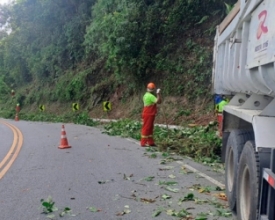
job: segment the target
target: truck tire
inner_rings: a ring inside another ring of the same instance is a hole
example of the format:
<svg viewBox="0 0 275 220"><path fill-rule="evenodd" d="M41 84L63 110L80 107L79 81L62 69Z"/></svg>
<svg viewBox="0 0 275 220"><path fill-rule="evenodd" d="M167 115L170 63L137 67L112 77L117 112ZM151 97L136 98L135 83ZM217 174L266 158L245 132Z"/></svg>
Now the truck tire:
<svg viewBox="0 0 275 220"><path fill-rule="evenodd" d="M225 166L225 179L226 193L228 201L229 208L234 212L236 211L236 188L237 172L239 159L243 148L247 140L254 140L254 134L252 130L232 130L230 133L227 143L226 151Z"/></svg>
<svg viewBox="0 0 275 220"><path fill-rule="evenodd" d="M248 141L245 145L242 153L240 158L238 170L237 181L237 196L238 194L237 203L237 220L257 220L258 210L259 184L260 170L259 158L257 152L255 152L255 145L254 141Z"/></svg>

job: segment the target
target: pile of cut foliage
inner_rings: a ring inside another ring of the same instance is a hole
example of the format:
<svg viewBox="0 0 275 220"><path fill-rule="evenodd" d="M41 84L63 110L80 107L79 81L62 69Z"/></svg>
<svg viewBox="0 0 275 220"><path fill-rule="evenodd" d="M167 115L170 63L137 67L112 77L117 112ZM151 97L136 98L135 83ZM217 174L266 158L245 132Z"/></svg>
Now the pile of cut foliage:
<svg viewBox="0 0 275 220"><path fill-rule="evenodd" d="M170 129L166 127L155 126L154 133L154 138L159 150L164 151L174 152L183 155L191 157L195 159L200 159L204 157L215 159L219 158L221 147L221 140L216 134L217 129L216 124L211 122L206 126L187 127L183 127L175 129ZM111 135L117 135L125 137L130 137L139 140L140 138L141 122L132 121L127 119L125 120L121 120L105 125L105 129L104 133Z"/></svg>

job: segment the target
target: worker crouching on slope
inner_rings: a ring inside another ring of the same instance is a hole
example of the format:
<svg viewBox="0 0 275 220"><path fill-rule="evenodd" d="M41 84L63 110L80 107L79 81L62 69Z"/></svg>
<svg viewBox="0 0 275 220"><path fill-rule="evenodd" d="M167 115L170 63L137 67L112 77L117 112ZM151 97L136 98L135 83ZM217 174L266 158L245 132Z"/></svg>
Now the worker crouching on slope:
<svg viewBox="0 0 275 220"><path fill-rule="evenodd" d="M147 86L147 91L143 97L144 109L143 107L142 118L143 122L142 126L141 135L141 139L140 143L142 147L151 146L156 146L154 142L153 135L154 123L155 117L157 113L157 104L161 104L161 100L160 89L157 89L156 94L157 92L157 98L153 93L155 90L155 84L151 82Z"/></svg>

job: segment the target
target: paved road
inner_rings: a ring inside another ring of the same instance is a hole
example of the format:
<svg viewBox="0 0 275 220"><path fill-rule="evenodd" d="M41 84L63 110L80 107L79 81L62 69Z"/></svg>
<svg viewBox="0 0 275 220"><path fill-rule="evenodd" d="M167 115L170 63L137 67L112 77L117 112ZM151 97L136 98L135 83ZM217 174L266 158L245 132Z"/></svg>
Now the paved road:
<svg viewBox="0 0 275 220"><path fill-rule="evenodd" d="M121 219L146 220L150 219L167 220L181 218L168 215L167 212L178 212L185 209L195 218L200 213L207 213L207 219L234 219L216 215L219 211L224 214L228 210L220 207L227 205L224 201L218 198L221 192L215 190L217 185L210 182L211 178L217 180L219 184L223 184L223 174L214 172L212 168L195 163L191 160L171 155L172 159L168 159L158 152L148 152L145 148L141 148L136 141L102 134L100 129L81 125L65 124L68 142L73 147L69 149L58 149L61 136L61 124L2 120L14 125L22 132L24 139L22 148L16 160L0 182L0 206L1 220L25 220L48 219L42 212L40 200L51 196L59 210L55 212L55 219L100 220L117 220ZM0 138L1 142L0 161L5 157L11 145L14 136L10 128L0 122ZM62 218L57 215L66 207L71 208L73 216L66 215ZM166 182L177 181L177 185L170 186L170 190L178 190L178 192L170 192L166 185L158 185ZM181 201L190 193L195 196L197 203L193 201ZM190 172L188 165L202 172L201 174ZM151 216L158 210L162 212L156 217ZM164 195L171 196L171 199L164 199ZM211 191L200 193L203 189ZM208 180L202 177L205 173ZM202 200L207 201L198 205ZM92 212L95 208L99 212Z"/></svg>

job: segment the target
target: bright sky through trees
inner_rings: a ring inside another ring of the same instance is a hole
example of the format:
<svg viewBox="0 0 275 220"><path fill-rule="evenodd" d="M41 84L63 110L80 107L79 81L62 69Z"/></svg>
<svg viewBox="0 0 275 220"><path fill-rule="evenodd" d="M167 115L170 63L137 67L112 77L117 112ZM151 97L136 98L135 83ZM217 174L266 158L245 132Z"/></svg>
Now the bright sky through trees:
<svg viewBox="0 0 275 220"><path fill-rule="evenodd" d="M10 1L8 0L0 0L0 4L8 3Z"/></svg>

